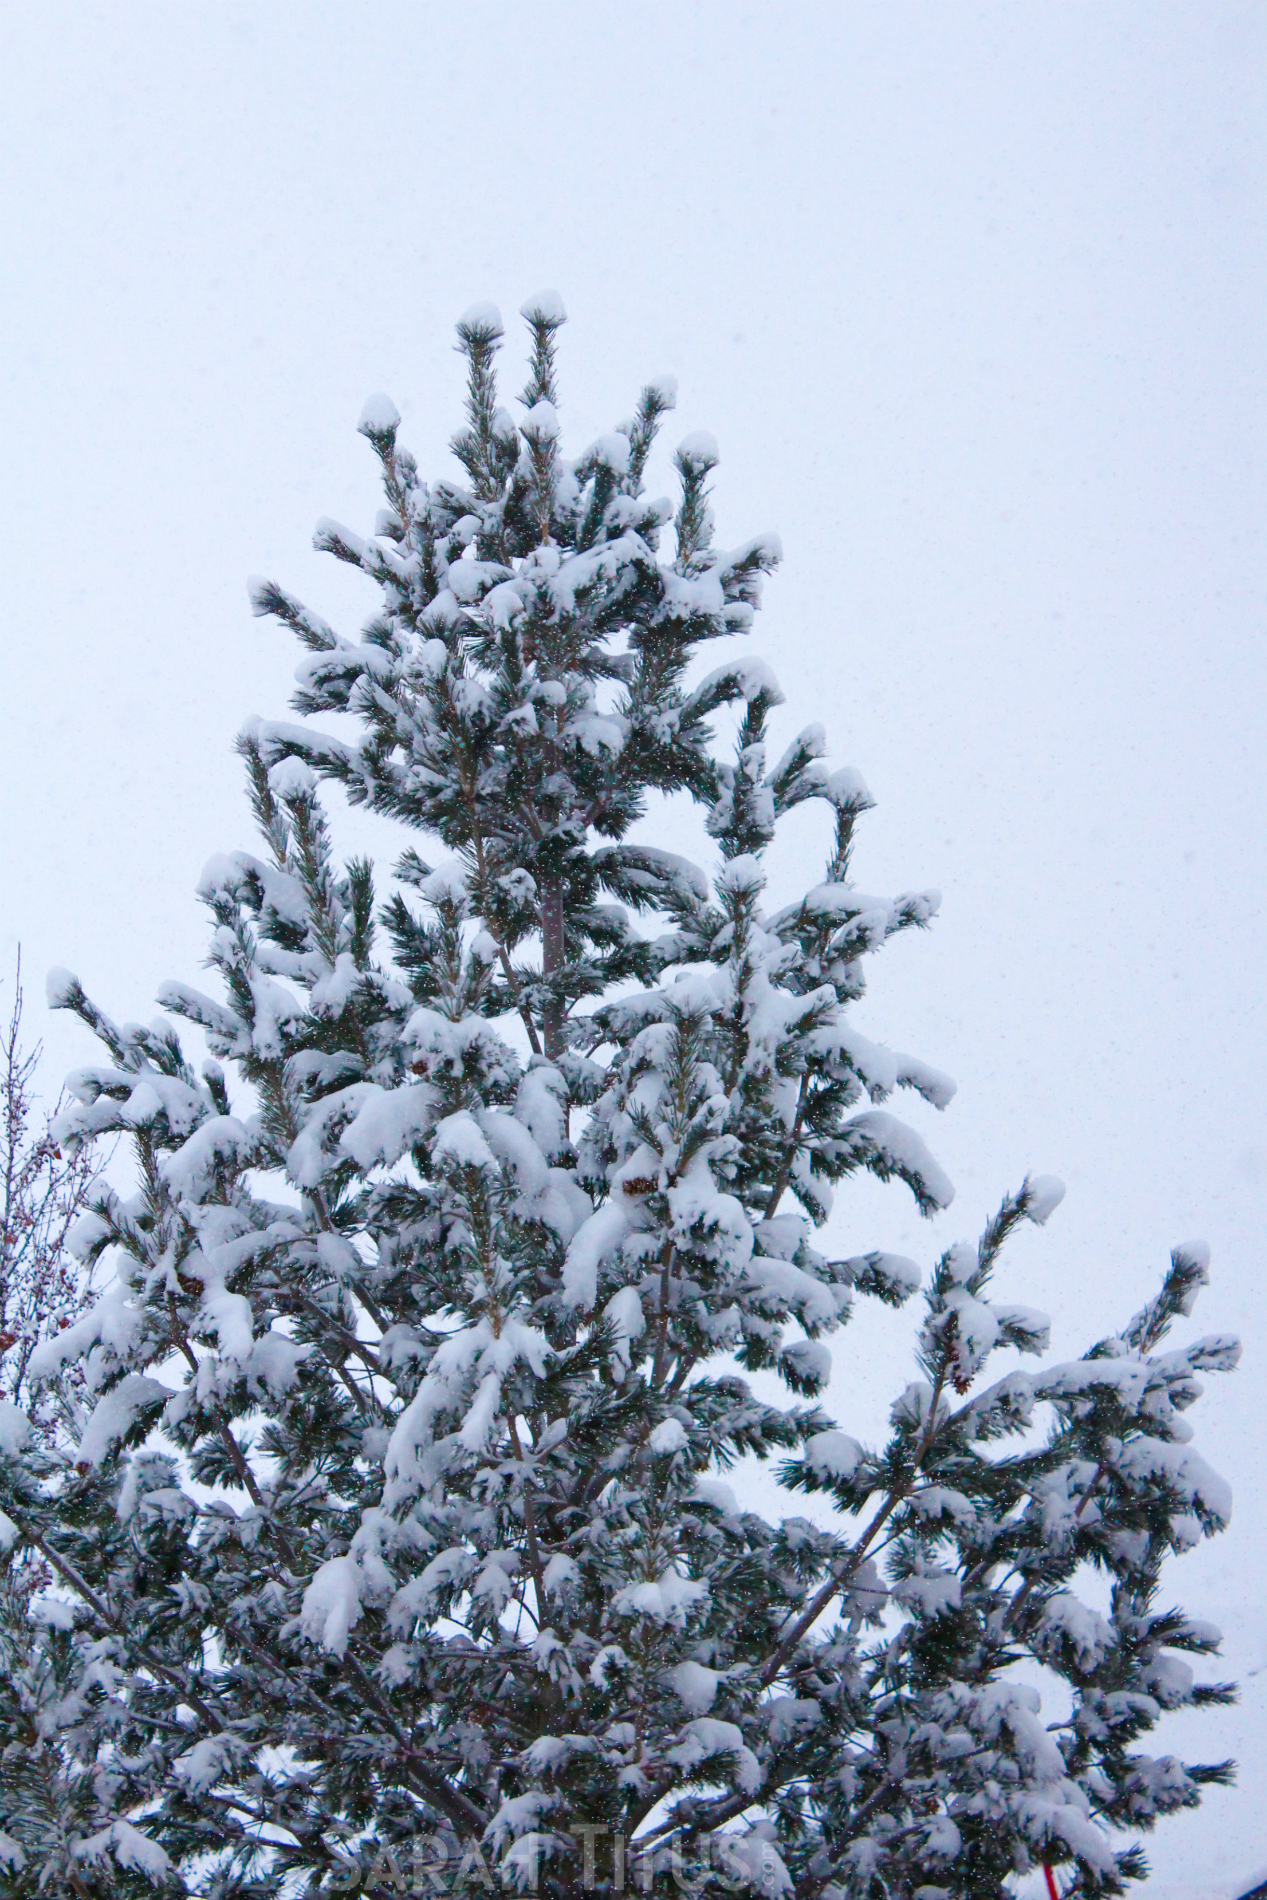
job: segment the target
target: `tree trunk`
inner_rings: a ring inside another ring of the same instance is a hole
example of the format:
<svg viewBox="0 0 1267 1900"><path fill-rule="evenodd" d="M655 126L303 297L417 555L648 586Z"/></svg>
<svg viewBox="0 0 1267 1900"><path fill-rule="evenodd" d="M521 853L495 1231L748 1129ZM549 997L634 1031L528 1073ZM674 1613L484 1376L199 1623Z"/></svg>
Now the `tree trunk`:
<svg viewBox="0 0 1267 1900"><path fill-rule="evenodd" d="M541 909L543 956L543 975L547 983L557 978L564 962L564 914L562 884L552 883L543 894ZM543 1013L543 1040L546 1057L553 1060L563 1053L564 1005L562 995L556 992L547 998Z"/></svg>

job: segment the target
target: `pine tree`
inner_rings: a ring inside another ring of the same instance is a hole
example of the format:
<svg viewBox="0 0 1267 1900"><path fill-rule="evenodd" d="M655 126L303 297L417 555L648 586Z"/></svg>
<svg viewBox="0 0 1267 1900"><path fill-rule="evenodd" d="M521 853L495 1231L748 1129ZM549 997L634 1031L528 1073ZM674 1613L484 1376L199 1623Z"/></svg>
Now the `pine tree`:
<svg viewBox="0 0 1267 1900"><path fill-rule="evenodd" d="M1162 1604L1162 1563L1227 1522L1228 1491L1188 1442L1199 1373L1236 1362L1229 1338L1161 1348L1207 1277L1203 1249L1178 1248L1157 1300L1074 1362L985 1377L994 1352L1042 1353L1047 1321L992 1296L1002 1245L1021 1221L1045 1222L1061 1185L1028 1178L973 1245L951 1246L926 1281L916 1360L880 1447L858 1444L817 1403L855 1297L904 1303L923 1283L914 1263L877 1250L834 1259L814 1243L838 1192L859 1171L904 1183L927 1216L948 1205L952 1188L920 1138L879 1104L904 1087L944 1107L952 1084L851 1027L867 955L933 917L936 895L866 896L849 875L855 827L871 801L856 772L831 769L816 725L769 762L766 726L782 695L766 665L732 657L700 677L699 648L748 629L778 542L713 543L711 437L678 447L676 508L643 488L673 384L648 383L631 418L568 460L557 420L558 298L527 304L531 364L518 421L497 403L498 313L480 305L457 325L469 381L456 478L423 483L383 397L359 423L382 466L386 503L370 539L323 521L316 542L378 583L381 605L353 641L269 581L253 597L304 645L296 710L343 724L253 723L239 741L262 848L214 859L201 879L220 997L172 983L161 1005L204 1031L212 1057L196 1072L174 1029L115 1025L64 972L49 987L105 1045L58 1130L69 1150L118 1129L135 1144L136 1192L101 1191L81 1249L115 1280L92 1314L41 1349L32 1369L52 1381L80 1363L95 1402L76 1443L39 1444L16 1407L0 1411L0 1497L15 1543L51 1570L39 1736L81 1802L78 1835L41 1835L38 1803L11 1794L36 1751L8 1712L0 1892L123 1892L152 1880L206 1895L511 1889L851 1895L1003 1896L1013 1875L1046 1862L1069 1892L1119 1893L1145 1866L1134 1835L1229 1775L1141 1749L1165 1709L1228 1700L1183 1660L1215 1650L1218 1632ZM791 907L765 907L763 862L787 813L815 800L830 832L824 878ZM411 837L381 901L368 862L336 863L320 788L332 782ZM634 836L652 791L697 802L717 853L711 873ZM755 1456L816 1504L772 1522L744 1506L722 1473ZM719 758L709 721L738 710L735 754Z"/></svg>

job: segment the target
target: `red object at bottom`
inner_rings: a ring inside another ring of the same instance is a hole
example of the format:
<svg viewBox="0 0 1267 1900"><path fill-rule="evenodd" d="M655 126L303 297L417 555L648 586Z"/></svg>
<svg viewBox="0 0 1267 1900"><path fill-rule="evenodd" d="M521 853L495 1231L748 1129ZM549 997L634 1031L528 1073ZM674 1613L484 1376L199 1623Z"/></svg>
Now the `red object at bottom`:
<svg viewBox="0 0 1267 1900"><path fill-rule="evenodd" d="M1061 1900L1053 1871L1050 1865L1044 1864L1044 1870L1048 1892L1051 1900Z"/></svg>

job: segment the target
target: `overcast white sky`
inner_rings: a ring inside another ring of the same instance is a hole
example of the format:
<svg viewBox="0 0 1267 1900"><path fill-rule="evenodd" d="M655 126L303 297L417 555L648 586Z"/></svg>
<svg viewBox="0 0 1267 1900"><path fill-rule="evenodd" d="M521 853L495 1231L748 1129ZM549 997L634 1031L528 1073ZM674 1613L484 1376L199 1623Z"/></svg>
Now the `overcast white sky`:
<svg viewBox="0 0 1267 1900"><path fill-rule="evenodd" d="M1227 1671L1247 1679L1243 1709L1170 1727L1168 1746L1243 1760L1241 1787L1162 1829L1151 1845L1156 1900L1235 1894L1267 1865L1261 1805L1267 1709L1263 1452L1267 1115L1264 1102L1264 308L1267 7L1159 4L594 5L262 4L44 3L7 12L1 98L3 474L0 968L20 941L53 1076L90 1055L77 1031L41 1009L44 970L65 962L112 1014L148 1017L161 978L197 978L205 934L192 886L209 854L251 842L231 740L247 713L283 714L295 653L246 609L246 576L270 573L354 632L372 596L309 544L319 514L373 526L372 457L353 427L368 392L392 393L425 474L441 470L460 395L452 319L477 297L512 311L544 284L565 296L563 422L577 444L626 413L647 375L676 372L682 397L671 437L705 426L720 438L719 539L778 528L787 554L753 638L788 692L781 731L817 718L877 795L857 865L870 889L942 888L942 920L878 960L861 1025L951 1071L961 1092L945 1118L913 1111L960 1190L930 1230L890 1192L854 1194L833 1219L842 1242L934 1254L969 1233L1030 1166L1063 1175L1070 1195L1049 1228L1016 1243L1005 1282L1016 1299L1053 1312L1057 1347L1076 1353L1147 1298L1175 1240L1208 1237L1216 1274L1198 1322L1245 1333L1248 1363L1197 1412L1200 1445L1237 1486L1237 1523L1219 1543L1174 1568L1172 1590L1229 1632ZM856 1366L908 1332L904 1320L840 1339L832 1409L865 1429L908 1372ZM777 867L791 885L824 846L807 829Z"/></svg>

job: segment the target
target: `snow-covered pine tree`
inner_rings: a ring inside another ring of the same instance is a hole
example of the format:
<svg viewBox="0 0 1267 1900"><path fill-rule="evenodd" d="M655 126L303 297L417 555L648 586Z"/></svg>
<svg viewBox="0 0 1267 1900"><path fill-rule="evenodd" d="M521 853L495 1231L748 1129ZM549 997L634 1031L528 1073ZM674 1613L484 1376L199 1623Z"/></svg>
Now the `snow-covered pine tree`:
<svg viewBox="0 0 1267 1900"><path fill-rule="evenodd" d="M930 1216L952 1191L919 1137L878 1104L902 1086L944 1106L950 1083L850 1026L866 957L934 913L933 895L866 896L849 877L863 781L828 766L817 726L768 761L765 730L780 689L759 661L697 665L708 641L748 630L775 540L716 548L708 492L716 445L692 435L676 451L678 504L647 497L643 477L674 387L649 383L632 417L570 460L561 451L554 359L562 305L545 295L525 306L532 355L519 419L497 404L498 313L481 305L457 325L470 377L457 478L423 483L382 397L359 424L381 462L387 501L370 539L325 521L316 541L379 585L381 606L353 641L270 582L253 595L305 645L297 711L341 726L255 722L240 741L263 848L213 860L202 877L219 998L173 983L161 1004L205 1031L213 1056L197 1073L171 1027L115 1026L63 972L50 991L101 1037L107 1060L75 1077L63 1143L126 1129L136 1146L136 1193L104 1196L76 1240L86 1258L114 1262L113 1290L38 1358L44 1377L82 1360L96 1403L76 1446L40 1446L15 1408L0 1412L0 1498L15 1549L38 1552L58 1579L42 1640L62 1690L35 1727L6 1729L7 1758L30 1775L42 1748L81 1792L81 1834L45 1839L34 1807L0 1794L5 1894L125 1892L151 1878L206 1895L586 1888L846 1896L1002 1896L1025 1869L1053 1864L1066 1891L1116 1893L1144 1867L1135 1834L1227 1774L1141 1749L1164 1709L1227 1699L1188 1668L1218 1637L1157 1597L1163 1562L1227 1521L1227 1489L1188 1443L1199 1373L1235 1362L1233 1340L1162 1347L1207 1276L1202 1249L1178 1248L1157 1301L1073 1362L985 1379L992 1353L1045 1347L1044 1318L991 1297L1001 1247L1018 1222L1047 1220L1060 1184L1027 1179L973 1245L950 1247L927 1282L917 1356L880 1447L857 1444L815 1403L855 1296L905 1302L922 1283L914 1264L876 1250L829 1258L814 1242L838 1189L860 1170L903 1181ZM335 864L320 781L398 822L409 843L381 908L367 863ZM763 860L786 813L816 800L831 832L823 881L777 912L763 905ZM711 873L633 835L650 791L697 800L716 848ZM743 1504L721 1474L755 1456L816 1502L773 1523ZM716 756L710 717L741 707L735 756Z"/></svg>

